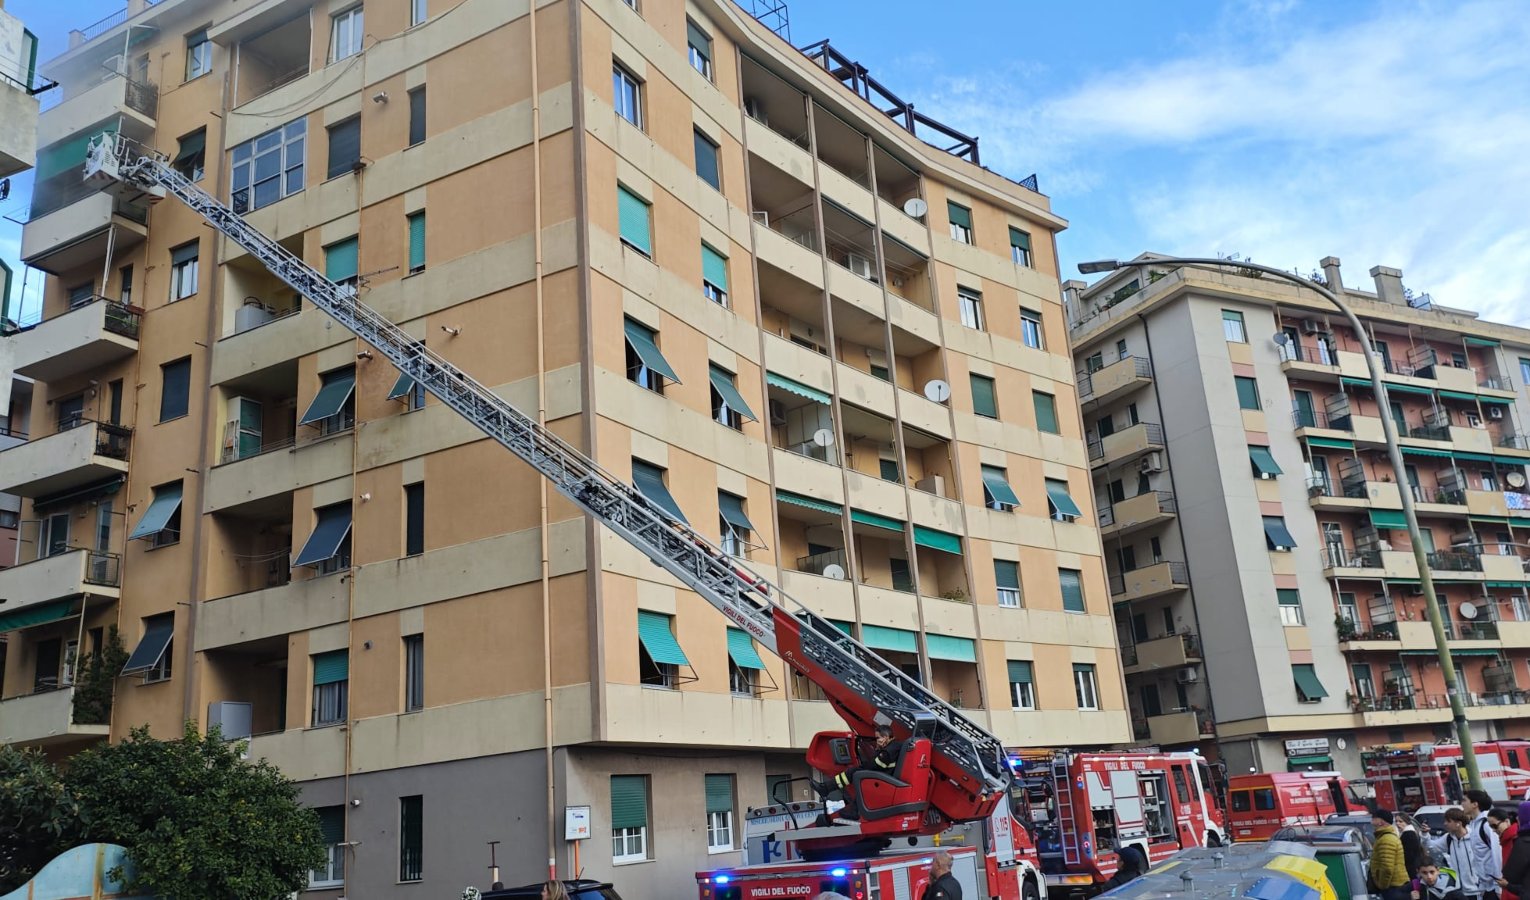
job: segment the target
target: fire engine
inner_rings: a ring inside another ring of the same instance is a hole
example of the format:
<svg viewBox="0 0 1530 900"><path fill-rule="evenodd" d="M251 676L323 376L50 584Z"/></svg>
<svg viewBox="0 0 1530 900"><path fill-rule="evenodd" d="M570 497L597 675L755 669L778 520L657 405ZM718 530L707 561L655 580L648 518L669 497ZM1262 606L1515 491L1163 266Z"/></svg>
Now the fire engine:
<svg viewBox="0 0 1530 900"><path fill-rule="evenodd" d="M1188 752L1079 752L1036 750L1012 752L1011 761L1017 772L1016 808L1033 831L1047 885L1074 893L1090 893L1117 872L1117 846L1135 843L1153 865L1188 847L1218 846L1226 841L1226 824L1216 797L1210 766L1199 754Z"/></svg>
<svg viewBox="0 0 1530 900"><path fill-rule="evenodd" d="M1295 825L1320 825L1331 815L1349 813L1359 800L1352 796L1348 783L1336 772L1277 772L1236 775L1229 780L1227 818L1232 840L1239 842L1266 840L1281 827Z"/></svg>
<svg viewBox="0 0 1530 900"><path fill-rule="evenodd" d="M1374 746L1362 752L1363 770L1378 803L1388 808L1410 811L1422 806L1458 804L1462 798L1466 780L1459 744L1407 743ZM1497 741L1473 744L1484 790L1496 801L1515 802L1526 798L1530 788L1530 772L1520 766L1530 762L1530 741Z"/></svg>

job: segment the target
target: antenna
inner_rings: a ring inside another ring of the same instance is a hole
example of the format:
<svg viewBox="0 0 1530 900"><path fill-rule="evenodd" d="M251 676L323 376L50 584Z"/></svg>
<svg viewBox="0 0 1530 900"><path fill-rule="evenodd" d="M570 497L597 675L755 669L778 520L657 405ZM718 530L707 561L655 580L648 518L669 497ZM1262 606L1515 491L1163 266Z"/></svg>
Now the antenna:
<svg viewBox="0 0 1530 900"><path fill-rule="evenodd" d="M928 211L928 204L923 198L915 197L906 201L903 206L903 211L912 218L918 219L923 218Z"/></svg>
<svg viewBox="0 0 1530 900"><path fill-rule="evenodd" d="M818 446L826 448L834 444L834 436L832 430L825 428L816 430L812 437L813 443Z"/></svg>
<svg viewBox="0 0 1530 900"><path fill-rule="evenodd" d="M951 397L951 386L943 380L936 379L928 382L924 385L923 392L925 397L933 402L944 403Z"/></svg>

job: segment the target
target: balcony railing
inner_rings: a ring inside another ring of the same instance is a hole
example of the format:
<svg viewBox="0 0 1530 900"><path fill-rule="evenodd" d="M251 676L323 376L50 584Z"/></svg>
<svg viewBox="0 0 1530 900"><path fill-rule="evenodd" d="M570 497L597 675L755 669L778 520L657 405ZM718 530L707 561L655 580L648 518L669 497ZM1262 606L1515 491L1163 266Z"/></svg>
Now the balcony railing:
<svg viewBox="0 0 1530 900"><path fill-rule="evenodd" d="M1100 528L1108 527L1116 524L1115 511L1115 506L1121 503L1128 503L1143 495L1139 494L1121 501L1117 504L1105 504L1097 507L1097 521ZM1153 491L1157 501L1157 508L1159 513L1172 515L1177 513L1177 506L1172 492L1166 491Z"/></svg>
<svg viewBox="0 0 1530 900"><path fill-rule="evenodd" d="M1102 438L1091 436L1088 442L1088 455L1091 460L1102 459L1105 455L1104 443L1112 437L1130 433L1133 429L1140 428L1144 430L1144 437L1146 445L1161 447L1164 443L1164 438L1162 426L1156 423L1139 423L1117 431Z"/></svg>
<svg viewBox="0 0 1530 900"><path fill-rule="evenodd" d="M1311 410L1293 409L1292 418L1293 427L1300 428L1316 428L1346 431L1353 431L1351 417L1347 415L1330 418L1324 410Z"/></svg>
<svg viewBox="0 0 1530 900"><path fill-rule="evenodd" d="M1451 571L1462 572L1471 571L1480 572L1482 568L1481 558L1476 551L1468 549L1459 550L1443 550L1430 552L1427 556L1429 569L1436 571Z"/></svg>
<svg viewBox="0 0 1530 900"><path fill-rule="evenodd" d="M27 224L99 193L100 187L83 181L78 170L73 167L62 174L35 186L29 211L24 217L6 216L21 224ZM114 198L112 213L142 225L147 223L148 211L147 206L131 203L119 198Z"/></svg>
<svg viewBox="0 0 1530 900"><path fill-rule="evenodd" d="M1076 381L1080 401L1093 399L1094 393L1093 375L1118 365L1122 360L1104 365L1095 370L1081 369L1076 372ZM1127 357L1131 364L1131 373L1130 378L1152 378L1151 362L1145 357ZM1127 376L1122 376L1116 379L1116 384L1125 381Z"/></svg>
<svg viewBox="0 0 1530 900"><path fill-rule="evenodd" d="M121 565L121 558L119 554L91 550L86 561L84 581L89 584L107 587L120 587Z"/></svg>
<svg viewBox="0 0 1530 900"><path fill-rule="evenodd" d="M1410 687L1405 689L1401 688L1395 693L1389 692L1380 696L1369 697L1363 696L1351 698L1350 705L1354 712L1389 712L1431 709L1449 709L1449 703L1444 694L1413 694Z"/></svg>
<svg viewBox="0 0 1530 900"><path fill-rule="evenodd" d="M26 317L12 324L15 330L8 333L28 330L48 321L62 317L98 302L106 304L104 320L104 328L108 331L133 340L138 340L140 331L142 311L136 307L125 305L116 300L92 294L89 298L70 303L66 308L44 317L39 309L36 315Z"/></svg>
<svg viewBox="0 0 1530 900"><path fill-rule="evenodd" d="M827 568L832 565L838 567L842 572L846 570L845 553L843 548L797 558L797 571L823 576Z"/></svg>
<svg viewBox="0 0 1530 900"><path fill-rule="evenodd" d="M1508 434L1501 437L1498 442L1498 446L1516 449L1530 450L1530 434Z"/></svg>
<svg viewBox="0 0 1530 900"><path fill-rule="evenodd" d="M1509 376L1489 373L1480 375L1478 381L1478 386L1490 390L1507 391L1514 391L1513 381Z"/></svg>
<svg viewBox="0 0 1530 900"><path fill-rule="evenodd" d="M89 41L104 34L127 21L129 17L129 7L126 5L120 10L78 30L84 41ZM149 7L155 5L160 0L144 0L143 7Z"/></svg>
<svg viewBox="0 0 1530 900"><path fill-rule="evenodd" d="M1371 550L1358 550L1334 544L1323 547L1324 568L1381 568L1382 563L1379 551Z"/></svg>
<svg viewBox="0 0 1530 900"><path fill-rule="evenodd" d="M1450 435L1448 426L1427 424L1408 428L1405 433L1411 438L1438 441L1450 441Z"/></svg>
<svg viewBox="0 0 1530 900"><path fill-rule="evenodd" d="M1336 364L1333 354L1325 344L1306 345L1292 342L1278 346L1278 353L1282 362L1302 362L1331 366Z"/></svg>
<svg viewBox="0 0 1530 900"><path fill-rule="evenodd" d="M1126 585L1125 578L1126 574L1151 568L1161 565L1166 565L1169 578L1169 583L1179 585L1188 583L1188 568L1184 562L1168 561L1161 561L1139 566L1109 577L1109 587L1112 595L1126 594Z"/></svg>
<svg viewBox="0 0 1530 900"><path fill-rule="evenodd" d="M1330 479L1325 477L1312 477L1307 479L1306 485L1307 491L1309 497L1329 496L1336 496L1334 485Z"/></svg>

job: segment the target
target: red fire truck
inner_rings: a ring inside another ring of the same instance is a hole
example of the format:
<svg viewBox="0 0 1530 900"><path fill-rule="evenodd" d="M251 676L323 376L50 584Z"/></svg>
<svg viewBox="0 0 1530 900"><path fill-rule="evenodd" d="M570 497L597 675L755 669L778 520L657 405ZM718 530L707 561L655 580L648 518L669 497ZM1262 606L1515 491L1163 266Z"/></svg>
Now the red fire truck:
<svg viewBox="0 0 1530 900"><path fill-rule="evenodd" d="M1227 816L1230 834L1235 842L1265 841L1281 827L1292 825L1319 825L1331 815L1348 813L1356 804L1346 781L1336 772L1278 772L1237 775L1229 779Z"/></svg>
<svg viewBox="0 0 1530 900"><path fill-rule="evenodd" d="M1454 805L1460 802L1466 781L1460 745L1455 744L1411 743L1380 745L1367 749L1361 754L1365 775L1379 804L1389 808L1410 811L1422 806ZM1498 741L1473 744L1484 789L1496 801L1517 801L1525 799L1530 789L1530 772L1520 766L1530 763L1530 741Z"/></svg>
<svg viewBox="0 0 1530 900"><path fill-rule="evenodd" d="M1048 886L1071 893L1092 893L1115 873L1119 862L1115 847L1135 843L1154 865L1185 848L1220 845L1226 841L1226 826L1207 761L1196 753L1155 751L1078 753L1044 750L1012 752L1011 761L1017 773L1016 808L1033 832Z"/></svg>

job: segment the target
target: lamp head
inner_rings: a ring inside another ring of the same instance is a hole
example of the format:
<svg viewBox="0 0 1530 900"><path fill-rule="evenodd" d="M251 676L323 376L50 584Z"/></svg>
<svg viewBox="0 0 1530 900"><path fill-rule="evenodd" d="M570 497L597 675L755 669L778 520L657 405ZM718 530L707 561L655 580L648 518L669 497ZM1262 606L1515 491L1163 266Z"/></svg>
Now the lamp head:
<svg viewBox="0 0 1530 900"><path fill-rule="evenodd" d="M1095 274L1113 271L1121 268L1121 263L1117 260L1110 259L1106 260L1098 260L1080 263L1077 268L1081 274Z"/></svg>

